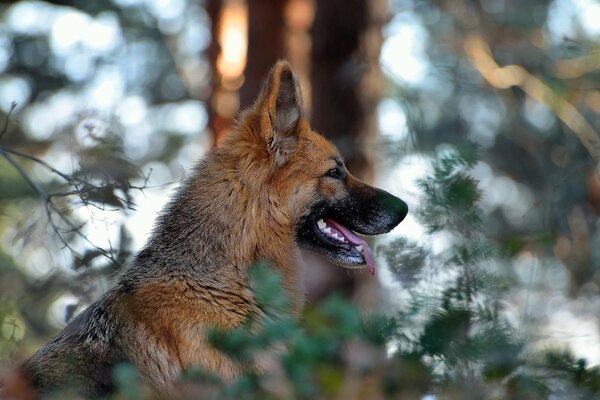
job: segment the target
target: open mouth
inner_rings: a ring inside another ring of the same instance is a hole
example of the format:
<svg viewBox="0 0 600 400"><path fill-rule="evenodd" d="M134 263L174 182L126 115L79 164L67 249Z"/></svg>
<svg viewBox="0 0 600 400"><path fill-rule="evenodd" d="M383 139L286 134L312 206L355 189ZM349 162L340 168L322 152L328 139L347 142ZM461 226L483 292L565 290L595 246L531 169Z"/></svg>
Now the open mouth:
<svg viewBox="0 0 600 400"><path fill-rule="evenodd" d="M357 235L377 235L389 232L402 221L408 212L408 208L403 201L384 191L363 184L362 186L352 188L347 197L333 203L324 200L313 205L310 210L300 218L295 229L295 239L297 244L304 249L320 254L333 263L348 268L366 268L371 275L375 275L375 266L371 249L366 241Z"/></svg>
<svg viewBox="0 0 600 400"><path fill-rule="evenodd" d="M332 260L338 264L348 268L367 266L368 271L371 275L375 275L375 267L370 247L366 241L360 238L349 229L330 218L326 217L322 217L315 222L315 235Z"/></svg>

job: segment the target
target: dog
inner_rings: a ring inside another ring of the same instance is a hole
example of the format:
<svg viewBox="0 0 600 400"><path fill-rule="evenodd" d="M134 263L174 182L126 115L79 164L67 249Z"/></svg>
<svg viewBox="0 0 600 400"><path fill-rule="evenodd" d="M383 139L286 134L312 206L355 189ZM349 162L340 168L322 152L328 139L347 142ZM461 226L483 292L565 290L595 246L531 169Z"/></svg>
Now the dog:
<svg viewBox="0 0 600 400"><path fill-rule="evenodd" d="M220 146L210 150L180 187L158 219L148 242L123 271L112 288L70 322L61 333L44 346L20 367L21 378L39 393L70 386L85 395L104 396L114 391L113 368L120 363L131 363L148 384L159 392L170 393L180 372L190 367L198 367L226 379L233 379L244 371L244 367L210 345L205 331L211 327L229 329L242 325L247 318L258 312L248 280L248 268L257 262L266 261L280 272L283 288L290 297L294 313L299 313L303 305L301 248L318 253L331 262L349 268L364 268L374 274L373 258L368 244L356 234L375 235L388 232L403 220L408 211L406 204L397 197L359 181L348 172L336 148L322 136L311 129L303 114L302 99L298 82L287 62L281 60L273 67L254 105L241 114L237 125Z"/></svg>

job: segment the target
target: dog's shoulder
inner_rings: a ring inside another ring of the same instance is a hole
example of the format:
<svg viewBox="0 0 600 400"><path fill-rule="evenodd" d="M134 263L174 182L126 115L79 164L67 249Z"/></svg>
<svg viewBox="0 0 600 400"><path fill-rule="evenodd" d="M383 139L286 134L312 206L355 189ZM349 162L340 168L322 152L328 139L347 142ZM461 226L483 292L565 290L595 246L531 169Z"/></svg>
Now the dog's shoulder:
<svg viewBox="0 0 600 400"><path fill-rule="evenodd" d="M112 380L112 368L120 362L125 362L126 358L116 339L117 332L119 328L117 320L114 315L114 303L115 291L111 290L77 316L53 339L40 349L22 365L21 370L33 387L39 390L46 391L59 387L72 387L84 393L104 394L109 392L113 389Z"/></svg>

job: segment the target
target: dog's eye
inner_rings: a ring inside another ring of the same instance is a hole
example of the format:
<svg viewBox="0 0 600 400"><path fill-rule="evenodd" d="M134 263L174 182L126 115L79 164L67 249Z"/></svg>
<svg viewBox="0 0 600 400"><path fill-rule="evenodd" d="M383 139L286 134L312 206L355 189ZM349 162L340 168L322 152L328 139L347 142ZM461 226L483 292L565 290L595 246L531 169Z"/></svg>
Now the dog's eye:
<svg viewBox="0 0 600 400"><path fill-rule="evenodd" d="M337 180L341 179L344 177L344 173L342 169L338 166L336 166L328 171L326 174L326 176Z"/></svg>

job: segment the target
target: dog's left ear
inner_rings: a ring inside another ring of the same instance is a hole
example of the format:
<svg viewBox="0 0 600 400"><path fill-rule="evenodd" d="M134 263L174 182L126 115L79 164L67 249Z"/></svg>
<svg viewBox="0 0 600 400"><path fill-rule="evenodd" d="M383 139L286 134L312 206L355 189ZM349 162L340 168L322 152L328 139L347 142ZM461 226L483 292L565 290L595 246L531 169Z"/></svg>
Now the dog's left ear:
<svg viewBox="0 0 600 400"><path fill-rule="evenodd" d="M270 155L274 157L278 164L283 163L289 155L295 151L298 143L298 126L303 113L301 92L297 79L294 75L288 62L279 60L272 69L264 85L255 105L255 110L260 114L260 130L265 140Z"/></svg>

